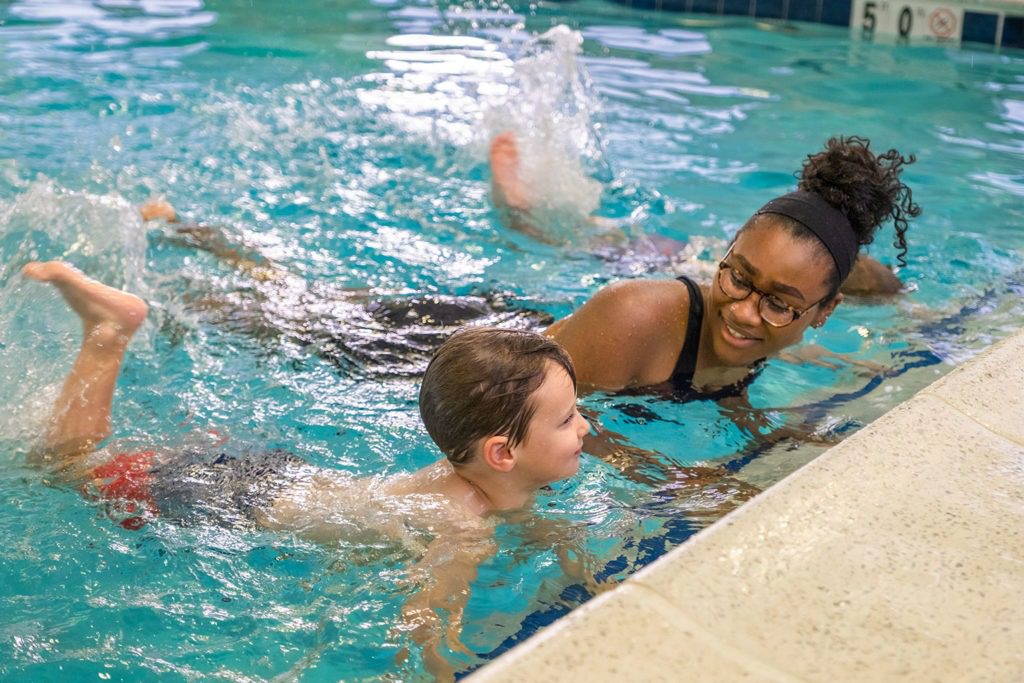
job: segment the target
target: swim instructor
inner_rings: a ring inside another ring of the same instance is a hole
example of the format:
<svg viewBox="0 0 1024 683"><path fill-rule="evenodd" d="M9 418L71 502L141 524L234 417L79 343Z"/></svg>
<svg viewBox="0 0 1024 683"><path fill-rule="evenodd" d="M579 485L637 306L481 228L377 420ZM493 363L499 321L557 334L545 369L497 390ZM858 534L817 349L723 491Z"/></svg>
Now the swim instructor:
<svg viewBox="0 0 1024 683"><path fill-rule="evenodd" d="M801 341L807 327L821 327L845 297L839 290L854 269L861 246L871 243L879 227L889 218L894 222L899 261L905 264L907 219L921 214L909 188L899 179L904 166L915 161L894 150L875 155L865 137L830 138L824 150L805 159L797 190L767 202L741 228L710 283L699 285L688 278L621 281L603 288L574 313L549 327L547 332L570 352L581 384L606 390L662 385L676 392L712 392L744 387L761 360Z"/></svg>

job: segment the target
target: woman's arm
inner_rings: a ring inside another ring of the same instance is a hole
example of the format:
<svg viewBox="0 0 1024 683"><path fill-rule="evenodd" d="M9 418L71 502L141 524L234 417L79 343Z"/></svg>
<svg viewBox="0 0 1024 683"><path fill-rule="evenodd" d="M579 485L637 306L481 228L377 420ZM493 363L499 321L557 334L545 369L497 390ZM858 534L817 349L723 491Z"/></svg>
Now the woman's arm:
<svg viewBox="0 0 1024 683"><path fill-rule="evenodd" d="M883 375L890 369L885 366L871 361L859 360L848 355L835 353L817 344L805 344L789 350L782 351L778 355L779 359L792 364L810 364L833 369L837 369L847 366L855 369L860 374L870 377L877 375Z"/></svg>

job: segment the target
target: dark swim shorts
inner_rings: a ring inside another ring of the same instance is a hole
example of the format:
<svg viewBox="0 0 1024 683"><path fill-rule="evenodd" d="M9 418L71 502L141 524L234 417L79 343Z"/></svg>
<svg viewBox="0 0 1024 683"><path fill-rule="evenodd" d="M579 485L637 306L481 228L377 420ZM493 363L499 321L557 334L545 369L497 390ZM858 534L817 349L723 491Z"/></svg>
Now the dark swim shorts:
<svg viewBox="0 0 1024 683"><path fill-rule="evenodd" d="M269 508L278 493L290 483L299 479L310 466L302 458L283 450L246 453L234 456L221 453L212 459L195 451L184 451L168 455L157 455L152 451L119 454L91 471L91 477L99 482L96 488L99 497L106 501L108 514L122 526L130 530L140 529L154 515L170 519L182 525L213 524L236 528L250 528L257 525L257 512Z"/></svg>

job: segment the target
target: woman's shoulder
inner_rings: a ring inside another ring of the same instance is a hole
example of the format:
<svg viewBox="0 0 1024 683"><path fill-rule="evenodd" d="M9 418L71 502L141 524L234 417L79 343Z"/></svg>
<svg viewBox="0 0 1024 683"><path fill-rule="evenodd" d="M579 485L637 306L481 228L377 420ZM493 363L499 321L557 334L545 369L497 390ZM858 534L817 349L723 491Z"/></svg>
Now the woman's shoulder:
<svg viewBox="0 0 1024 683"><path fill-rule="evenodd" d="M601 306L611 312L618 313L617 317L633 320L635 324L647 324L660 328L667 323L676 322L687 314L690 302L689 292L684 283L674 279L640 279L619 281L604 288L593 298L596 303L600 299Z"/></svg>
<svg viewBox="0 0 1024 683"><path fill-rule="evenodd" d="M607 294L611 302L607 305L603 316L606 326L614 330L622 363L628 371L626 377L618 377L621 386L631 386L655 384L668 378L674 368L686 334L689 319L690 297L686 284L672 279L627 280L615 284Z"/></svg>

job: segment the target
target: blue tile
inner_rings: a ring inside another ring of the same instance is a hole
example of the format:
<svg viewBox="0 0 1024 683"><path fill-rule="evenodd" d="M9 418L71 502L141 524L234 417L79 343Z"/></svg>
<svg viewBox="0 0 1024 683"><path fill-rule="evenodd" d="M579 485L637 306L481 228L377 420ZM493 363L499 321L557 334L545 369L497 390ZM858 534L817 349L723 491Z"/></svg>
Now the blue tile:
<svg viewBox="0 0 1024 683"><path fill-rule="evenodd" d="M840 26L849 26L850 22L852 0L824 0L822 8L821 23L830 24Z"/></svg>
<svg viewBox="0 0 1024 683"><path fill-rule="evenodd" d="M689 0L663 0L661 5L662 9L671 11L686 12L690 11L689 7L690 3Z"/></svg>
<svg viewBox="0 0 1024 683"><path fill-rule="evenodd" d="M1001 46L1008 47L1024 48L1024 17L1016 16L1005 16L1003 30Z"/></svg>
<svg viewBox="0 0 1024 683"><path fill-rule="evenodd" d="M816 22L820 20L819 13L819 0L790 0L787 19L795 21L801 21Z"/></svg>
<svg viewBox="0 0 1024 683"><path fill-rule="evenodd" d="M724 0L723 7L723 13L730 15L750 15L751 4L750 0Z"/></svg>
<svg viewBox="0 0 1024 683"><path fill-rule="evenodd" d="M965 11L963 20L962 41L980 43L995 44L998 21L998 14Z"/></svg>
<svg viewBox="0 0 1024 683"><path fill-rule="evenodd" d="M717 14L719 13L719 0L693 0L692 8L691 11L696 13Z"/></svg>
<svg viewBox="0 0 1024 683"><path fill-rule="evenodd" d="M784 0L757 0L756 7L755 16L763 18L783 18L783 10Z"/></svg>

